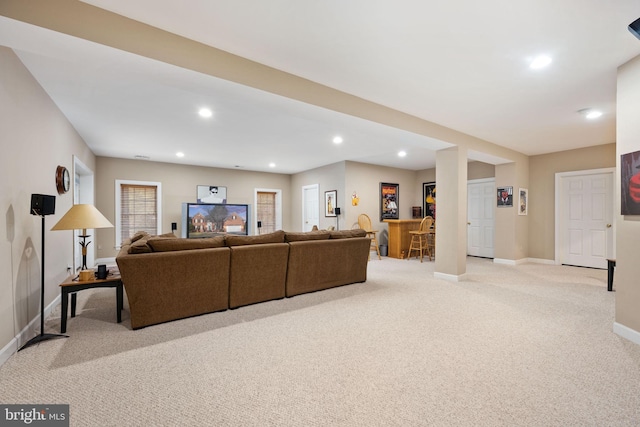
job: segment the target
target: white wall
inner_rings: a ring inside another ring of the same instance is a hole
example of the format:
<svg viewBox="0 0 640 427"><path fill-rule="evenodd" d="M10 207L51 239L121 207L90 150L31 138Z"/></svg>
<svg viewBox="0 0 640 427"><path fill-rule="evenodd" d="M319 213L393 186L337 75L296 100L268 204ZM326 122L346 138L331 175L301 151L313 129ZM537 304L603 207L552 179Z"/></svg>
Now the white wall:
<svg viewBox="0 0 640 427"><path fill-rule="evenodd" d="M13 338L39 315L40 298L41 246L41 217L29 215L31 194L36 193L56 196L56 214L45 217L45 306L51 303L59 294L58 284L67 277L66 267L73 264L73 239L71 231L50 231L50 229L72 205L72 191L58 197L55 184L55 173L57 165L63 165L72 171L73 155L77 156L89 167L95 167L94 156L73 128L11 49L0 46L0 121L2 152L0 159L0 212L4 217L3 225L0 229L0 349L5 349L0 358L35 335L35 330L26 331L21 343Z"/></svg>
<svg viewBox="0 0 640 427"><path fill-rule="evenodd" d="M618 69L617 110L617 147L616 152L618 160L616 198L616 251L617 263L614 282L616 293L616 312L615 317L616 325L616 332L621 333L628 332L627 337L640 344L640 262L638 262L638 248L640 240L640 216L620 216L620 155L640 150L640 88L640 55Z"/></svg>

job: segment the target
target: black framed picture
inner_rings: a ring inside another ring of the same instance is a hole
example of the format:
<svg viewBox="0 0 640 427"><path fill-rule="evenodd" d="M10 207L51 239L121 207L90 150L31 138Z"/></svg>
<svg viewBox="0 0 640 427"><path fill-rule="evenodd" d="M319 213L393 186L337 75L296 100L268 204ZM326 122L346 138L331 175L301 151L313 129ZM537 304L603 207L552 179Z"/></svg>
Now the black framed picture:
<svg viewBox="0 0 640 427"><path fill-rule="evenodd" d="M497 187L497 207L513 207L513 189L512 185L507 187Z"/></svg>
<svg viewBox="0 0 640 427"><path fill-rule="evenodd" d="M325 217L333 217L337 216L336 208L337 198L337 190L332 190L328 191L325 191Z"/></svg>
<svg viewBox="0 0 640 427"><path fill-rule="evenodd" d="M423 183L423 217L430 216L435 220L436 216L436 182L431 182L429 183Z"/></svg>
<svg viewBox="0 0 640 427"><path fill-rule="evenodd" d="M380 183L380 221L387 219L399 219L399 184L384 183Z"/></svg>
<svg viewBox="0 0 640 427"><path fill-rule="evenodd" d="M620 167L621 185L621 215L640 215L640 151L637 151L621 155Z"/></svg>

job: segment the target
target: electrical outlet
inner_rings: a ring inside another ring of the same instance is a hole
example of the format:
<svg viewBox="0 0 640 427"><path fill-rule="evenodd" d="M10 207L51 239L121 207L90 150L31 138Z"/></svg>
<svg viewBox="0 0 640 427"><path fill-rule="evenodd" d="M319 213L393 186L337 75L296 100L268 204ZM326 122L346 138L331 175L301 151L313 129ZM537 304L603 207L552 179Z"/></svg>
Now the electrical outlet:
<svg viewBox="0 0 640 427"><path fill-rule="evenodd" d="M71 272L72 271L72 267L73 266L69 265L67 267L67 272Z"/></svg>

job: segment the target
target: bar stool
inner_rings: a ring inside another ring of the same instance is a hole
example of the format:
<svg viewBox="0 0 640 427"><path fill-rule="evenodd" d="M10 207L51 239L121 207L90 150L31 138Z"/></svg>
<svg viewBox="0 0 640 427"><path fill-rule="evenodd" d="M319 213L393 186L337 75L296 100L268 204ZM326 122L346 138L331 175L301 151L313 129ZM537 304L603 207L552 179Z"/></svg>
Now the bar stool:
<svg viewBox="0 0 640 427"><path fill-rule="evenodd" d="M431 252L429 242L430 233L432 233L430 229L434 219L430 216L426 216L421 222L418 230L412 230L408 232L412 236L407 258L408 261L411 257L411 252L415 250L419 252L421 263L423 260L423 253L425 249L430 261L431 261Z"/></svg>
<svg viewBox="0 0 640 427"><path fill-rule="evenodd" d="M369 253L369 261L370 259L370 253L374 248L377 253L379 259L381 260L381 258L377 238L377 234L378 230L373 230L372 227L370 217L366 214L360 214L358 217L358 226L366 232L366 236L371 239L371 245Z"/></svg>

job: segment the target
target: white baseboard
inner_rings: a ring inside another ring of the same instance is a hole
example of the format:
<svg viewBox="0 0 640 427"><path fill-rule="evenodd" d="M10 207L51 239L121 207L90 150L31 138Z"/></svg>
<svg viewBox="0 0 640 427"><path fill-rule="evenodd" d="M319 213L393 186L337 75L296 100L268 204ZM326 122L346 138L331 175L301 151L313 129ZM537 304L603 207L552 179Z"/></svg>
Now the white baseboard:
<svg viewBox="0 0 640 427"><path fill-rule="evenodd" d="M494 257L493 262L497 264L510 265L517 265L517 261L515 260L504 259L496 258L495 258Z"/></svg>
<svg viewBox="0 0 640 427"><path fill-rule="evenodd" d="M528 262L540 264L551 265L556 265L556 264L555 260L544 259L536 258L526 258L527 263Z"/></svg>
<svg viewBox="0 0 640 427"><path fill-rule="evenodd" d="M0 351L0 367L23 345L36 335L40 333L39 329L40 323L40 315L38 314L35 318L31 320L27 326L3 348ZM61 295L58 295L49 305L45 307L44 314L46 320L57 305L61 303Z"/></svg>
<svg viewBox="0 0 640 427"><path fill-rule="evenodd" d="M434 278L441 279L449 281L454 282L464 281L466 279L467 275L466 273L459 275L455 275L438 272L434 272Z"/></svg>
<svg viewBox="0 0 640 427"><path fill-rule="evenodd" d="M613 332L622 337L625 338L634 343L640 345L640 332L634 330L628 327L616 322L614 322L613 328Z"/></svg>

